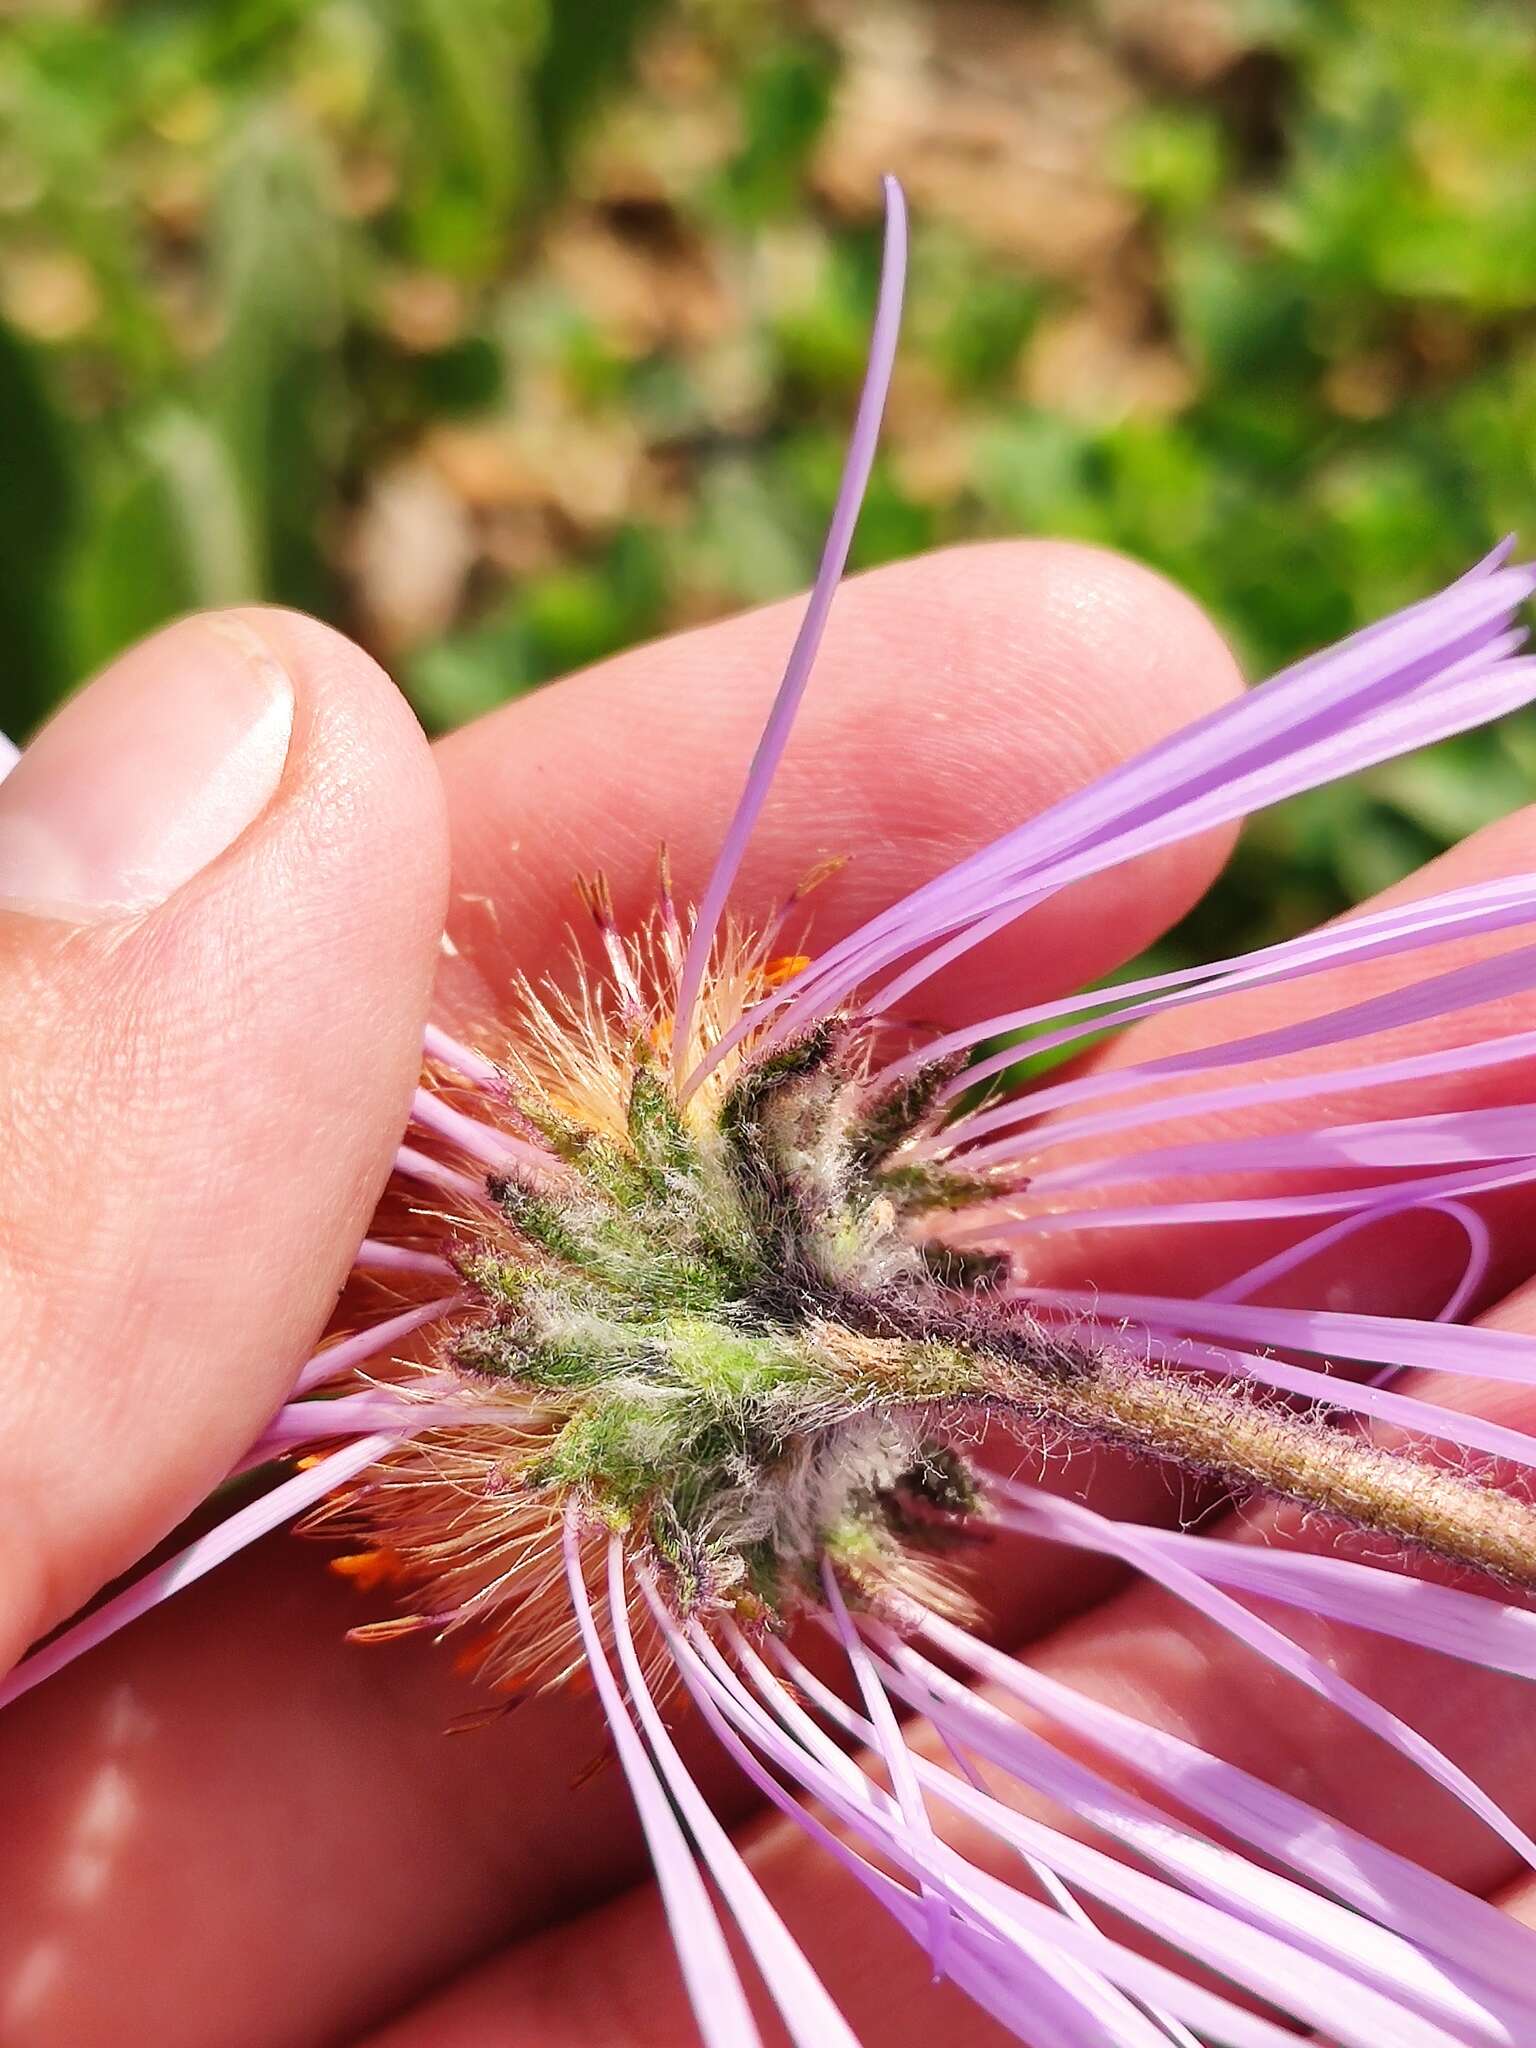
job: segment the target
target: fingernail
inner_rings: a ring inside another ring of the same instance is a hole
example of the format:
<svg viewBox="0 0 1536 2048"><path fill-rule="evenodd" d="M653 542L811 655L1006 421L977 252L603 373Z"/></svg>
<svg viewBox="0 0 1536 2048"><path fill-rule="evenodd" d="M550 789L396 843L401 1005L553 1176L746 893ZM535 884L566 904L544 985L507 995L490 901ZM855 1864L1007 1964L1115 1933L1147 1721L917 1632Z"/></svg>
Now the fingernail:
<svg viewBox="0 0 1536 2048"><path fill-rule="evenodd" d="M294 708L293 687L275 655L245 621L219 616L180 622L129 652L64 707L29 746L0 786L0 907L86 924L153 909L215 859L261 814L278 786L290 742Z"/></svg>

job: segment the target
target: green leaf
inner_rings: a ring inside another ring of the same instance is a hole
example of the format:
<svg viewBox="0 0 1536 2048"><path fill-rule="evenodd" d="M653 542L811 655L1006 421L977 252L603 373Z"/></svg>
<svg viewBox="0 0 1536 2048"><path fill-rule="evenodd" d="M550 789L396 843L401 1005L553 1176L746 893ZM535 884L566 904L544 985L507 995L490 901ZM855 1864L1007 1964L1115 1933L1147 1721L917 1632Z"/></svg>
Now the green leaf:
<svg viewBox="0 0 1536 2048"><path fill-rule="evenodd" d="M177 511L167 475L142 458L136 463L124 461L115 474L99 484L88 526L72 570L69 589L75 667L83 674L95 670L126 646L173 617L192 608L196 600L187 553L184 524Z"/></svg>
<svg viewBox="0 0 1536 2048"><path fill-rule="evenodd" d="M212 224L212 252L218 278L225 333L204 382L209 423L224 440L243 501L251 581L259 593L313 609L326 609L331 585L320 547L322 514L346 416L336 346L341 334L340 247L323 151L300 124L273 110L262 110L241 126L225 158Z"/></svg>

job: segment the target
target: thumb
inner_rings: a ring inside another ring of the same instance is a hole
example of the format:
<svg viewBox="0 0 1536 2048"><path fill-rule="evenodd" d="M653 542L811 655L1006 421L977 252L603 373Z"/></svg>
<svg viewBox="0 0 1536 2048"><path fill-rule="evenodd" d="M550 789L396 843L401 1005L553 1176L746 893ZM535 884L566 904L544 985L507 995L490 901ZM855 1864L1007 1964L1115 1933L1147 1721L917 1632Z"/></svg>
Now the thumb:
<svg viewBox="0 0 1536 2048"><path fill-rule="evenodd" d="M255 610L184 620L129 653L61 710L0 786L0 1668L161 1536L224 1475L279 1402L330 1311L397 1144L415 1074L445 895L446 828L435 768L411 714L376 665L334 633L295 614Z"/></svg>

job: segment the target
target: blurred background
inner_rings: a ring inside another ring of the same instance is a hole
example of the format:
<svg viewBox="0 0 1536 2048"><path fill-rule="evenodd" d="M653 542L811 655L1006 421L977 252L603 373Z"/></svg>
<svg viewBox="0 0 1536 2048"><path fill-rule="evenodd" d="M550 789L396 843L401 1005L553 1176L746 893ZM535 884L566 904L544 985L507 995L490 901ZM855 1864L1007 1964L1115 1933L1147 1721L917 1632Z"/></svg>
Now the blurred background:
<svg viewBox="0 0 1536 2048"><path fill-rule="evenodd" d="M796 589L812 570L860 371L876 273L879 171L903 176L916 214L910 310L883 455L855 549L861 566L976 534L1071 534L1122 547L1179 579L1215 612L1254 676L1432 588L1510 529L1536 547L1536 11L1527 0L218 0L0 0L0 726L23 735L73 681L171 613L262 595L311 608L362 639L397 675L429 727L442 728L627 643ZM1392 880L1448 840L1536 793L1536 723L1527 717L1270 814L1174 950L1260 941Z"/></svg>

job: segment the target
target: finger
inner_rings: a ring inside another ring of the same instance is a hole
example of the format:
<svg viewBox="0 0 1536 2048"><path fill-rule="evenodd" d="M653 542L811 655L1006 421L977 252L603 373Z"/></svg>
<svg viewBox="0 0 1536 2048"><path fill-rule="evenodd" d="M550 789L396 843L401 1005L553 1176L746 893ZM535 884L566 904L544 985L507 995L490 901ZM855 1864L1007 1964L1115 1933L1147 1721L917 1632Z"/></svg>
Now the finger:
<svg viewBox="0 0 1536 2048"><path fill-rule="evenodd" d="M11 1786L17 1910L0 1921L0 1950L61 1938L65 1966L32 2014L27 2042L117 2040L131 2021L168 2040L173 2017L191 2040L234 2038L249 2011L263 2012L265 2048L340 2036L504 1933L620 1882L638 1866L622 1787L607 1773L571 1808L568 1790L597 1750L596 1723L581 1703L555 1700L476 1737L444 1744L444 1721L475 1700L428 1650L356 1651L338 1640L351 1609L310 1557L281 1546L228 1581L216 1657L206 1636L220 1589L166 1609L26 1701L0 1726L0 1787ZM777 899L826 847L874 834L872 851L827 899L829 916L846 919L1103 766L1115 735L1133 745L1214 705L1236 687L1231 661L1204 619L1156 578L1088 551L1034 547L974 550L862 579L842 594L806 728L765 822L771 852L745 878L754 900ZM638 907L652 887L656 839L673 839L678 878L696 883L739 778L792 616L781 609L679 642L680 681L657 648L500 714L441 750L458 850L455 995L463 1010L494 1001L513 966L536 974L560 956L570 873L601 857L621 902ZM137 1754L134 1857L82 1934L58 1936L46 1882L114 1689L127 1683L162 1737ZM1138 888L1102 898L1094 944L1066 931L1081 963L1142 942L1202 885L1221 849L1208 844L1145 867ZM157 1961L148 1931L190 1913L205 1930L197 2005L185 2000L182 1964ZM213 1864L226 1885L225 1840L241 1841L244 1878L226 1916L210 1921ZM884 703L944 735L939 748L893 749ZM229 1733L215 1750L176 1739L191 1721ZM325 1895L325 1915L293 1915L293 1897ZM1072 1595L1063 1579L1040 1593L1040 1612ZM119 2032L98 2031L109 1983ZM860 792L896 780L901 804ZM64 1787L45 1808L24 1787ZM495 925L476 906L489 894L503 906ZM369 1882L355 1883L360 1844Z"/></svg>
<svg viewBox="0 0 1536 2048"><path fill-rule="evenodd" d="M675 2048L698 2033L658 1895L648 1882L497 1954L360 2041L357 2048L480 2048L515 2016L519 2048ZM785 1834L788 1822L756 1830L746 1858L768 1887L789 1932L809 1958L858 2038L889 2048L1001 2048L1018 2040L948 1982L935 1982L931 1964L918 1946L862 1909L867 1904L830 1861L806 1868L796 1855L786 1882L774 1869L779 1847L798 1848ZM737 1965L767 2043L783 2041L770 2000L738 1947Z"/></svg>
<svg viewBox="0 0 1536 2048"><path fill-rule="evenodd" d="M1524 992L1348 1043L1155 1085L1115 1099L1131 1110L1155 1100L1158 1120L1041 1150L1038 1161L1049 1168L1095 1160L1117 1165L1145 1148L1213 1141L1528 1101L1536 1063L1529 1057L1484 1067L1469 1062L1425 1079L1377 1085L1353 1084L1293 1097L1264 1086L1239 1108L1186 1109L1205 1090L1258 1079L1267 1084L1515 1034L1536 1028L1536 992ZM1118 1290L1194 1296L1229 1282L1330 1221L1331 1215L1260 1222L1212 1220L1208 1214L1185 1227L1172 1222L1111 1229L1083 1227L1027 1240L1029 1275L1041 1284L1111 1284ZM1267 988L1214 999L1131 1026L1105 1050L1099 1068L1109 1071L1290 1026L1530 942L1529 927L1457 940ZM1446 1216L1420 1209L1397 1213L1307 1260L1253 1300L1311 1302L1381 1314L1434 1316L1447 1304L1465 1267L1466 1240ZM1195 1155L1189 1173L1085 1185L1054 1206L1086 1212L1240 1196L1246 1200L1392 1178L1371 1171L1199 1173ZM1536 868L1536 806L1491 825L1406 881L1360 907L1357 916ZM1474 1306L1497 1299L1527 1273L1536 1191L1521 1188L1469 1199L1492 1230L1489 1276ZM1041 1128L1047 1140L1075 1113L1070 1109Z"/></svg>
<svg viewBox="0 0 1536 2048"><path fill-rule="evenodd" d="M1027 542L961 547L850 580L840 591L810 691L732 897L736 911L762 918L823 858L848 862L811 897L812 946L821 946L988 840L1233 695L1240 685L1230 654L1198 607L1158 576L1118 556L1065 543ZM470 1023L498 1014L511 976L562 966L575 877L600 866L612 881L621 926L637 926L654 902L657 849L665 841L682 898L700 894L735 804L801 610L798 599L634 652L491 716L439 746L453 822L455 902L449 926L461 957L444 976L443 996ZM924 1016L982 1015L992 997L1015 1002L1091 981L1157 937L1211 882L1230 841L1219 833L1116 870L1042 910L924 994Z"/></svg>
<svg viewBox="0 0 1536 2048"><path fill-rule="evenodd" d="M402 701L367 657L315 623L271 610L183 621L125 656L62 711L0 787L0 1038L7 1083L0 1119L0 1290L7 1330L0 1356L0 1666L162 1535L221 1479L279 1400L327 1315L390 1162L413 1080L444 892L442 801L426 746Z"/></svg>

